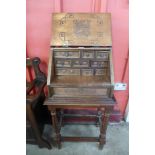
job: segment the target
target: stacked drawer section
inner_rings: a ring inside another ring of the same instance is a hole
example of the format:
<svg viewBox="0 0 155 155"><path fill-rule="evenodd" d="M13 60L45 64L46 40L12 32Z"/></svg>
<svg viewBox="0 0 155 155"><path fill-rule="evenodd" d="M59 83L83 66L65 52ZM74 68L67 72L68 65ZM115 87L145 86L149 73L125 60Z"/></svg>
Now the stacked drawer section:
<svg viewBox="0 0 155 155"><path fill-rule="evenodd" d="M105 75L109 74L108 71L109 71L108 66L109 68L109 53L110 49L103 50L99 50L77 49L67 49L63 50L54 50L54 55L55 73L57 75L80 75L84 76Z"/></svg>

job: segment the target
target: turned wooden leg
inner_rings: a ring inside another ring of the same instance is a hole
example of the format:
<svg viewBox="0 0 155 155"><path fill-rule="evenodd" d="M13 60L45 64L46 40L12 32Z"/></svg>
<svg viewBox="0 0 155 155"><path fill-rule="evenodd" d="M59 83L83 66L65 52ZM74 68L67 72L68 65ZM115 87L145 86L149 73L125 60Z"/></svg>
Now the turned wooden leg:
<svg viewBox="0 0 155 155"><path fill-rule="evenodd" d="M47 147L45 148L51 149L51 147L50 143L42 138L40 131L35 118L31 105L32 104L27 104L26 107L26 112L29 120L31 124L32 128L34 132L34 134L36 138L38 145L40 148Z"/></svg>
<svg viewBox="0 0 155 155"><path fill-rule="evenodd" d="M64 109L61 109L61 126L65 127L64 126Z"/></svg>
<svg viewBox="0 0 155 155"><path fill-rule="evenodd" d="M56 134L56 139L59 150L61 147L61 137L60 130L58 126L58 123L56 113L56 109L52 109L51 112L52 120L52 124Z"/></svg>
<svg viewBox="0 0 155 155"><path fill-rule="evenodd" d="M100 113L101 113L99 109L97 109L96 122L96 127L99 127L100 121L99 123L100 119Z"/></svg>
<svg viewBox="0 0 155 155"><path fill-rule="evenodd" d="M106 132L109 119L110 113L105 110L105 112L102 108L101 110L102 114L102 121L100 129L99 145L99 149L103 149L103 147L106 142Z"/></svg>

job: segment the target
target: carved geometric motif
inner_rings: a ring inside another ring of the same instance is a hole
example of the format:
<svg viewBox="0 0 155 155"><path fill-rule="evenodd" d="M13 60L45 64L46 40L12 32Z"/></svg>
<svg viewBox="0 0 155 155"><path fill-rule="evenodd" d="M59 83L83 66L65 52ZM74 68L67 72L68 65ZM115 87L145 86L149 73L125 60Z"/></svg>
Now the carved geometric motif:
<svg viewBox="0 0 155 155"><path fill-rule="evenodd" d="M78 37L88 37L90 34L90 20L73 20L73 28L74 34Z"/></svg>

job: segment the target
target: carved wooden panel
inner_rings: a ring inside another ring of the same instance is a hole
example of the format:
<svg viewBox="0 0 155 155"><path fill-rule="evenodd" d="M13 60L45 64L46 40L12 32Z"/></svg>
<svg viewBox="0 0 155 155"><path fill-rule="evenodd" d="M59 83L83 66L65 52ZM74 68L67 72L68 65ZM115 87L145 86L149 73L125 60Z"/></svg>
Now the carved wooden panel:
<svg viewBox="0 0 155 155"><path fill-rule="evenodd" d="M77 96L81 96L90 95L88 96L93 95L93 96L95 95L100 96L100 95L104 96L105 95L106 97L107 93L107 89L105 88L106 89L101 88L103 89L96 89L82 88L54 88L54 94L58 95L67 96L74 96L72 95Z"/></svg>
<svg viewBox="0 0 155 155"><path fill-rule="evenodd" d="M54 13L52 19L53 20L52 24L52 34L53 34L51 42L51 46L112 46L111 31L111 15L108 13L81 13Z"/></svg>

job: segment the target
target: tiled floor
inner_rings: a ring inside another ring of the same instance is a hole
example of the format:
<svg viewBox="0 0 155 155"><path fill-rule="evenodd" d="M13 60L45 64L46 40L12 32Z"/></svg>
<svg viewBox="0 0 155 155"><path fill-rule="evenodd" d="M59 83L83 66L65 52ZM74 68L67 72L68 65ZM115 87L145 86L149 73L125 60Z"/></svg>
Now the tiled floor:
<svg viewBox="0 0 155 155"><path fill-rule="evenodd" d="M128 149L129 145L128 138L129 130L128 132L129 127L127 123L121 122L123 123L117 124L111 124L108 126L107 133L107 142L103 149L104 150L99 150L98 147L98 143L94 142L66 142L62 143L62 147L59 151L55 146L50 150L49 150L45 148L41 149L37 147L39 146L31 145L27 144L27 155L128 155L129 153ZM95 126L91 125L65 125L65 126L61 131L62 135L69 136L73 135L76 136L80 135L87 136L96 136L99 134L99 130L100 129ZM51 127L46 125L45 134L50 133L51 133L50 136L53 137L53 132ZM51 141L54 146L54 142Z"/></svg>

